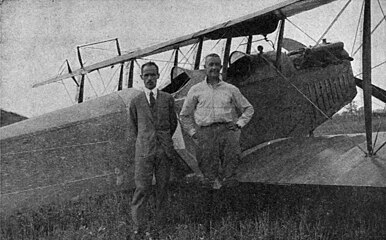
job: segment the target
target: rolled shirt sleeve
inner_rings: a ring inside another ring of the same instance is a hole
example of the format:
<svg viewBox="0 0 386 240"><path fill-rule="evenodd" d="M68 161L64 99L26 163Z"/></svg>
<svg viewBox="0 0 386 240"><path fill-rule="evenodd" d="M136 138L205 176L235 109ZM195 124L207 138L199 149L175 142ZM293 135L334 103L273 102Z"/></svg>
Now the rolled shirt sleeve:
<svg viewBox="0 0 386 240"><path fill-rule="evenodd" d="M232 92L233 93L232 95L236 106L242 114L241 115L238 119L236 123L238 125L241 127L244 127L251 119L254 113L254 109L252 105L250 103L241 93L239 89L235 87Z"/></svg>
<svg viewBox="0 0 386 240"><path fill-rule="evenodd" d="M237 123L240 127L244 127L251 119L254 113L253 107L236 86L220 81L217 85L213 86L209 85L205 80L193 86L189 91L187 95L180 114L180 118L183 128L191 137L196 133L195 126L208 126L214 123L223 122L232 122ZM237 108L241 114L239 117L236 113Z"/></svg>
<svg viewBox="0 0 386 240"><path fill-rule="evenodd" d="M194 87L192 87L189 91L182 107L182 109L180 113L180 119L183 129L191 136L192 136L196 133L195 126L194 115L194 111L198 102L196 97L194 97Z"/></svg>

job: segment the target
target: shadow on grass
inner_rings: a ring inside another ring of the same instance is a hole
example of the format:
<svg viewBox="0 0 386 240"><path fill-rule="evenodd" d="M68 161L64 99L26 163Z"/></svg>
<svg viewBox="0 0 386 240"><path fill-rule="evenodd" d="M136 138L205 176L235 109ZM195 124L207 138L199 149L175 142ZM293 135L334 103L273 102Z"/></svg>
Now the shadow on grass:
<svg viewBox="0 0 386 240"><path fill-rule="evenodd" d="M234 188L215 190L205 189L191 182L190 184L173 184L170 189L169 204L165 225L161 232L161 238L167 239L233 239L384 239L386 235L386 190L378 188L364 188L300 185L284 186L244 183ZM77 202L70 202L59 205L49 205L36 210L25 210L8 217L1 217L1 239L125 239L126 234L131 230L129 207L132 191L126 191L91 198ZM147 216L150 225L154 215L154 211L149 211ZM151 203L148 209L154 209Z"/></svg>
<svg viewBox="0 0 386 240"><path fill-rule="evenodd" d="M186 211L187 222L194 220L198 223L204 224L209 221L211 225L211 238L216 239L347 239L383 239L386 235L386 231L382 226L386 224L386 205L386 190L379 188L362 188L327 186L293 185L282 186L245 183L236 188L214 191L212 198L204 195L201 190L193 187L184 190L187 194L186 199L180 198L180 202L184 202L184 206L179 206ZM210 208L206 207L210 204Z"/></svg>

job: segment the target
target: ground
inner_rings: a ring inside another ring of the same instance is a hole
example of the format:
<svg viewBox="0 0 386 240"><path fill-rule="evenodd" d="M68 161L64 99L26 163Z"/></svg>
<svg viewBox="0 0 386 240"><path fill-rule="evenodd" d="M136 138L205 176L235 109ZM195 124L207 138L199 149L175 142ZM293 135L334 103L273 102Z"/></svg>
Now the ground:
<svg viewBox="0 0 386 240"><path fill-rule="evenodd" d="M173 183L170 192L170 203L164 228L161 232L161 239L348 239L386 239L386 204L386 188L301 185L286 185L282 186L261 184L244 183L237 187L218 190L210 193L195 182ZM32 210L22 210L9 217L0 216L0 239L123 239L131 229L130 216L128 207L133 191L124 191L58 204L53 204ZM327 122L315 131L315 134L337 134L347 128L352 132L359 132L363 125L356 125L352 119L341 120L333 122ZM374 122L374 132L378 129L385 131L385 119L380 118ZM153 212L149 211L148 216L150 223L153 216ZM150 203L149 209L154 209Z"/></svg>

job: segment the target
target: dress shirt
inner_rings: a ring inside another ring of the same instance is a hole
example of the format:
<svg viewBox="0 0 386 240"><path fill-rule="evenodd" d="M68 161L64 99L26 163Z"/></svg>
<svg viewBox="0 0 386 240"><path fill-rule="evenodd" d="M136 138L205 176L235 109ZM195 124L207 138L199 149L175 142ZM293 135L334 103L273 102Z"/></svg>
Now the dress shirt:
<svg viewBox="0 0 386 240"><path fill-rule="evenodd" d="M157 92L158 94L157 88L155 88L151 90L145 87L144 86L144 91L148 102L150 105L150 92L153 92L154 99L156 100L157 98Z"/></svg>
<svg viewBox="0 0 386 240"><path fill-rule="evenodd" d="M215 85L208 84L206 78L205 80L193 86L188 93L180 113L181 121L184 128L190 136L194 135L196 131L194 127L194 121L199 126L208 126L214 123L223 122L235 122L238 126L243 127L249 122L253 115L254 111L253 107L245 97L243 96L238 88L221 80ZM240 111L241 115L239 118L236 110Z"/></svg>

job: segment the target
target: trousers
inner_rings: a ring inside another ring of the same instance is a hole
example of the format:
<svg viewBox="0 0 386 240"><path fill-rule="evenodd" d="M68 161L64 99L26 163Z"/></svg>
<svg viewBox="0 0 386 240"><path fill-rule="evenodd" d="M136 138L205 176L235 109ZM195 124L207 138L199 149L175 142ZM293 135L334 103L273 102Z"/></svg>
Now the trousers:
<svg viewBox="0 0 386 240"><path fill-rule="evenodd" d="M146 210L145 208L152 191L152 187L153 173L156 179L155 192L155 226L157 227L162 224L162 219L164 216L166 201L168 197L168 184L170 177L170 162L163 148L158 145L156 154L146 157L136 158L135 163L135 169L134 178L136 187L131 204L131 213L134 226L134 231L142 231L148 226L145 217Z"/></svg>
<svg viewBox="0 0 386 240"><path fill-rule="evenodd" d="M198 144L196 154L199 167L206 178L211 181L217 178L219 179L230 178L234 177L236 169L239 163L241 151L239 139L241 131L228 129L225 124L211 124L213 125L197 128L198 138Z"/></svg>

